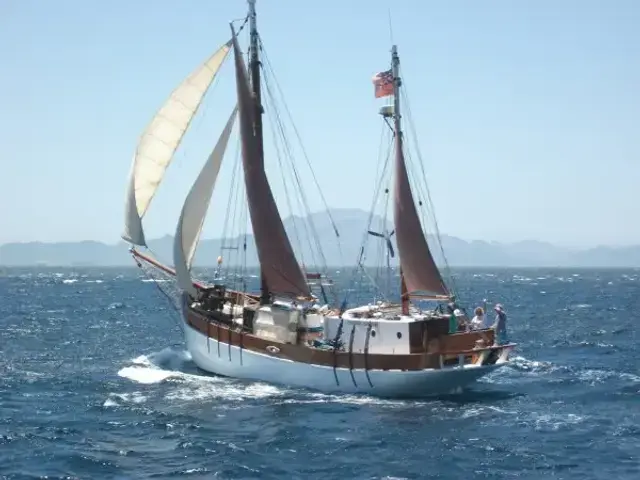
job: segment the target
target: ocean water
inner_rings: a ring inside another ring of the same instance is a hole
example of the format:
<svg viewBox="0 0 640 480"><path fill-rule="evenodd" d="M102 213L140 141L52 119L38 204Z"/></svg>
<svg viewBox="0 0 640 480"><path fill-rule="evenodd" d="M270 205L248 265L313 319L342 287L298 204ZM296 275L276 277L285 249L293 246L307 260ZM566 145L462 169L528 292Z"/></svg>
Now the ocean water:
<svg viewBox="0 0 640 480"><path fill-rule="evenodd" d="M363 396L333 395L205 375L196 368L184 348L175 313L168 301L134 269L5 269L0 271L0 477L9 479L36 478L128 479L133 478L212 478L477 479L640 479L640 354L638 328L640 321L640 270L461 270L456 273L462 300L477 302L484 298L503 302L508 311L510 338L518 344L513 363L458 395L424 400L384 400Z"/></svg>

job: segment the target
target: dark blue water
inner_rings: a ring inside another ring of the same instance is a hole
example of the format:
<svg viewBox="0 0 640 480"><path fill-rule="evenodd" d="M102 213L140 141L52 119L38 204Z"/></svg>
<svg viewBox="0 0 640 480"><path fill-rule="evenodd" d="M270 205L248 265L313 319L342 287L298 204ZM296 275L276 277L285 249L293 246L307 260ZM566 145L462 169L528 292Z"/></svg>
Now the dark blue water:
<svg viewBox="0 0 640 480"><path fill-rule="evenodd" d="M519 343L513 365L497 372L461 395L434 400L412 401L385 401L367 397L330 395L203 375L195 368L183 348L172 308L151 283L144 283L136 270L4 270L0 275L0 477L5 478L274 478L334 478L357 479L406 478L633 479L640 479L640 367L637 326L640 321L640 271L531 270L459 272L458 285L464 298L475 302L485 297L503 302L508 310L511 339Z"/></svg>

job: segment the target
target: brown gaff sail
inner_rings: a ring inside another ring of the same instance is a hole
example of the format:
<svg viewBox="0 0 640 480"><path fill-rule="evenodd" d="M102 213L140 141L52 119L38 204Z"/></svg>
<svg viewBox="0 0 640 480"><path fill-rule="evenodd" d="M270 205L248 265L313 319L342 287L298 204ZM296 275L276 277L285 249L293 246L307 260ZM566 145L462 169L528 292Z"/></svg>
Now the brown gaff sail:
<svg viewBox="0 0 640 480"><path fill-rule="evenodd" d="M311 294L301 269L296 259L276 205L260 156L254 129L253 112L255 112L254 99L250 92L245 66L233 27L232 27L234 58L237 89L239 119L244 176L251 222L262 273L266 279L270 293L309 298Z"/></svg>
<svg viewBox="0 0 640 480"><path fill-rule="evenodd" d="M399 60L395 45L392 51L393 71L382 72L373 78L377 97L393 95L394 99L395 139L395 165L394 220L397 244L402 274L407 294L422 293L449 296L448 289L442 278L431 253L421 225L411 190L403 149L403 135L401 127L401 123L399 89L400 85L399 68ZM393 89L389 88L392 82Z"/></svg>
<svg viewBox="0 0 640 480"><path fill-rule="evenodd" d="M440 295L448 295L449 293L432 256L422 229L413 198L403 152L401 135L396 135L394 219L397 244L402 272L408 293L425 292Z"/></svg>

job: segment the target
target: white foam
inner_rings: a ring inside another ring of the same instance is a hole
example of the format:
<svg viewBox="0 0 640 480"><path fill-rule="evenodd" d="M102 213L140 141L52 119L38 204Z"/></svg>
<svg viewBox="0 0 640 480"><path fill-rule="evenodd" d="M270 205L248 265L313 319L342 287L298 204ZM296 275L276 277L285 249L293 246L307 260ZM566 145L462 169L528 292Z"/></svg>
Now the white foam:
<svg viewBox="0 0 640 480"><path fill-rule="evenodd" d="M598 383L602 383L612 378L617 378L634 383L640 382L640 376L628 373L622 372L610 371L594 369L587 369L579 372L578 377L581 381L589 382L591 386Z"/></svg>
<svg viewBox="0 0 640 480"><path fill-rule="evenodd" d="M487 406L470 407L465 409L460 416L460 418L471 418L479 416L486 414L496 414L494 413L503 414L507 414L512 415L517 414L517 412L504 410L497 407L487 405Z"/></svg>
<svg viewBox="0 0 640 480"><path fill-rule="evenodd" d="M111 398L107 398L104 403L103 406L106 407L116 407L120 405L116 402L116 401Z"/></svg>
<svg viewBox="0 0 640 480"><path fill-rule="evenodd" d="M105 401L103 405L105 407L116 407L120 406L124 404L141 404L147 402L147 397L139 392L134 392L130 393L125 393L121 394L115 393L110 393L108 398Z"/></svg>
<svg viewBox="0 0 640 480"><path fill-rule="evenodd" d="M271 385L258 383L250 383L248 384L220 377L208 377L185 374L181 374L182 383L178 385L176 389L167 393L166 397L168 400L191 401L199 401L213 399L221 399L231 401L241 401L274 397L278 397L284 395L285 391L277 387Z"/></svg>
<svg viewBox="0 0 640 480"><path fill-rule="evenodd" d="M415 406L423 406L428 404L428 401L403 400L385 399L363 395L344 395L334 394L310 393L301 398L289 398L282 401L281 404L310 404L335 403L357 405L371 405L391 407L404 407L408 405Z"/></svg>
<svg viewBox="0 0 640 480"><path fill-rule="evenodd" d="M536 416L534 419L535 430L542 431L556 431L563 427L576 425L582 423L585 419L585 417L574 414L542 414Z"/></svg>
<svg viewBox="0 0 640 480"><path fill-rule="evenodd" d="M147 384L152 384L159 383L174 375L174 372L144 367L124 367L118 373L118 375L138 383Z"/></svg>
<svg viewBox="0 0 640 480"><path fill-rule="evenodd" d="M209 399L221 399L237 401L283 396L287 391L274 386L257 382L243 382L238 380L215 376L194 374L186 371L193 368L190 354L185 351L167 348L157 352L137 357L131 361L132 365L122 368L117 375L137 383L149 385L167 381L173 383L175 388L168 391L165 396L168 400L189 401L199 401Z"/></svg>
<svg viewBox="0 0 640 480"><path fill-rule="evenodd" d="M544 371L548 371L553 369L553 365L549 362L528 360L524 357L520 356L512 356L510 365L520 370L535 372Z"/></svg>

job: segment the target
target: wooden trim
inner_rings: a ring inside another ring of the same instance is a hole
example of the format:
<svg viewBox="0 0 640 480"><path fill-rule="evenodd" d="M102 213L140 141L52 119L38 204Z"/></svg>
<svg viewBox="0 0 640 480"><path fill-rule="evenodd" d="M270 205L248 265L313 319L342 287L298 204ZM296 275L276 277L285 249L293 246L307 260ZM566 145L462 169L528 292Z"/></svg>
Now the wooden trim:
<svg viewBox="0 0 640 480"><path fill-rule="evenodd" d="M412 298L423 300L430 300L446 302L451 301L451 297L444 295L435 295L416 293L406 292L401 295L401 298L414 299Z"/></svg>
<svg viewBox="0 0 640 480"><path fill-rule="evenodd" d="M185 304L183 311L187 325L206 336L214 339L221 343L235 346L250 351L298 362L338 368L370 370L406 370L413 371L434 368L440 368L440 349L435 351L405 354L377 354L341 351L323 350L301 345L287 344L261 338L249 333L242 331L241 327L227 326L232 322L229 316L216 312L217 319L211 314L205 314L197 311ZM470 354L469 348L462 348L454 353ZM267 348L275 346L279 349L276 353ZM217 328L213 329L209 328L210 323L215 323ZM472 338L468 338L467 345L476 341Z"/></svg>

